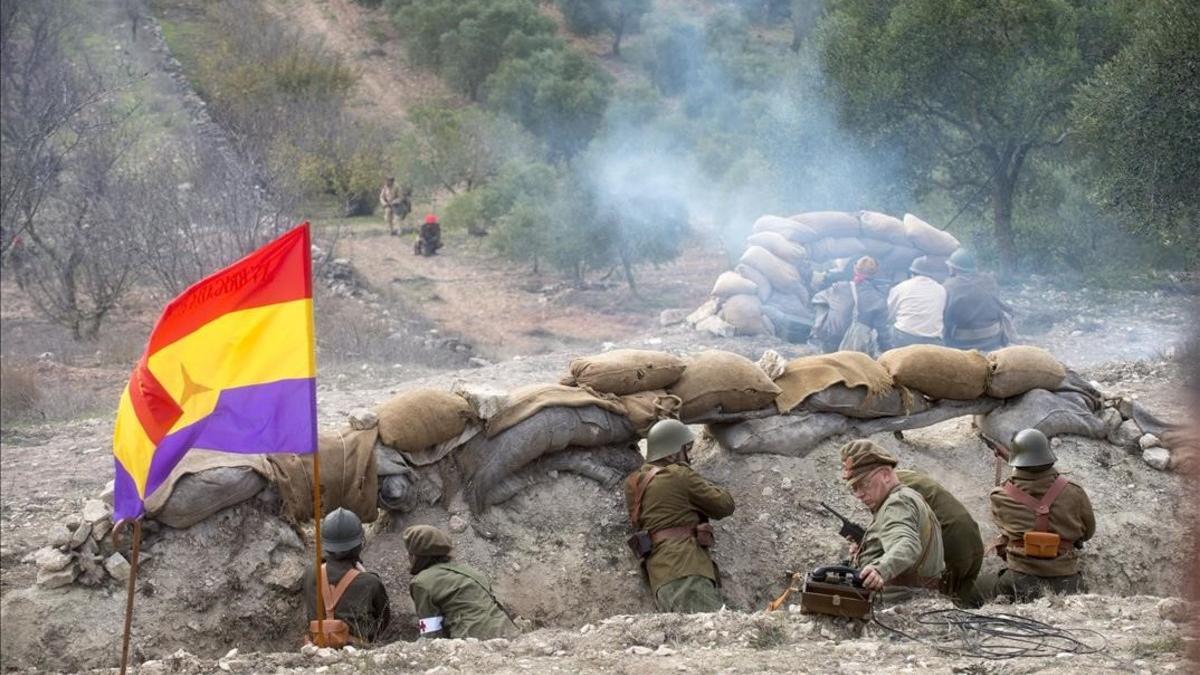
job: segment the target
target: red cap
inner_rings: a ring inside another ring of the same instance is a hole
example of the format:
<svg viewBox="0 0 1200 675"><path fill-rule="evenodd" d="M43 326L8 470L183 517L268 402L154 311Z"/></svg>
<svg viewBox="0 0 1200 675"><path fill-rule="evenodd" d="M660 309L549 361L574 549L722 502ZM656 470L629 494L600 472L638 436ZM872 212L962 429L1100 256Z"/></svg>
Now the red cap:
<svg viewBox="0 0 1200 675"><path fill-rule="evenodd" d="M437 224L438 220L437 216L433 214L427 214L424 221L427 224Z"/></svg>

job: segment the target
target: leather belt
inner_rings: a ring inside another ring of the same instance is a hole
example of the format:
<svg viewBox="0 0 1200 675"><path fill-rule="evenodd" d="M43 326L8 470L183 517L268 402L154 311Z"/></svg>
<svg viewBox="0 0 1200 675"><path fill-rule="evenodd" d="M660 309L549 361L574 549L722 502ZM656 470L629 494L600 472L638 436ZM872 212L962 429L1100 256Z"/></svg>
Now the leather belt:
<svg viewBox="0 0 1200 675"><path fill-rule="evenodd" d="M695 526L679 526L677 527L667 528L654 531L650 533L651 541L655 543L670 539L681 539L694 538L696 529Z"/></svg>

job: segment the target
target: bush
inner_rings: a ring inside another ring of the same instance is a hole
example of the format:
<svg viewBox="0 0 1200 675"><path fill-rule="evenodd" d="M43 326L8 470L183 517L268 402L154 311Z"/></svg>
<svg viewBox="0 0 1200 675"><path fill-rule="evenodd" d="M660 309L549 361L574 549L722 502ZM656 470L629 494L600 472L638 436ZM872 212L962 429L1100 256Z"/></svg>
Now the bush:
<svg viewBox="0 0 1200 675"><path fill-rule="evenodd" d="M27 418L34 413L42 398L42 393L35 373L31 368L15 366L0 363L0 417L5 425L14 420Z"/></svg>

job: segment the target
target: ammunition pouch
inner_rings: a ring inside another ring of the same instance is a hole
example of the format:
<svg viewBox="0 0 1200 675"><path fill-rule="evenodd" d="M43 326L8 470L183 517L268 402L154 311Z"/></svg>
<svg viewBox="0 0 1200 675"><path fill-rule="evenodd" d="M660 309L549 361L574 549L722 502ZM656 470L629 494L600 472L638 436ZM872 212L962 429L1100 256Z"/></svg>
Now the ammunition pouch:
<svg viewBox="0 0 1200 675"><path fill-rule="evenodd" d="M1058 533L1048 532L1029 531L1024 534L1024 554L1030 558L1051 559L1058 557L1062 540Z"/></svg>
<svg viewBox="0 0 1200 675"><path fill-rule="evenodd" d="M699 546L706 549L711 548L715 543L715 533L710 523L701 523L695 527L695 537Z"/></svg>
<svg viewBox="0 0 1200 675"><path fill-rule="evenodd" d="M639 530L629 537L626 542L633 554L640 560L644 560L651 552L653 548L653 543L650 533L645 530Z"/></svg>
<svg viewBox="0 0 1200 675"><path fill-rule="evenodd" d="M338 619L328 619L324 620L310 620L307 641L316 644L337 649L353 644L353 640L348 624Z"/></svg>

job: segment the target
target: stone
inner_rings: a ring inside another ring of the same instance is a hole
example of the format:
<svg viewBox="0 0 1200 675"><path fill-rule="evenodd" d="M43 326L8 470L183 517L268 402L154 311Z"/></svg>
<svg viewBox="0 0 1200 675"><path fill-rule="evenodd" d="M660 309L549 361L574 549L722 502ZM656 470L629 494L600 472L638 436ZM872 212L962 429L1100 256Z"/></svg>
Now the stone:
<svg viewBox="0 0 1200 675"><path fill-rule="evenodd" d="M82 518L84 523L93 524L105 519L111 519L112 511L111 507L103 501L99 499L88 499L85 503L81 513Z"/></svg>
<svg viewBox="0 0 1200 675"><path fill-rule="evenodd" d="M452 533L463 533L467 528L468 524L466 520L457 515L452 515L449 520L449 528Z"/></svg>
<svg viewBox="0 0 1200 675"><path fill-rule="evenodd" d="M296 591L300 589L305 571L305 565L294 558L288 557L278 564L272 566L264 576L264 581L270 586L287 591Z"/></svg>
<svg viewBox="0 0 1200 675"><path fill-rule="evenodd" d="M699 324L710 317L713 317L717 312L719 305L719 300L716 298L711 298L686 317L686 322L698 330L700 329Z"/></svg>
<svg viewBox="0 0 1200 675"><path fill-rule="evenodd" d="M61 570L49 572L39 570L36 579L36 584L41 587L49 589L62 587L73 583L79 573L79 567L72 563Z"/></svg>
<svg viewBox="0 0 1200 675"><path fill-rule="evenodd" d="M349 423L352 429L359 430L364 430L376 427L378 423L378 415L374 412L365 408L357 408L349 413Z"/></svg>
<svg viewBox="0 0 1200 675"><path fill-rule="evenodd" d="M1144 451L1142 457L1146 464L1155 469L1161 471L1165 471L1169 469L1171 456L1170 452L1167 448L1157 447L1151 447Z"/></svg>
<svg viewBox="0 0 1200 675"><path fill-rule="evenodd" d="M493 365L493 363L487 359L477 356L473 356L468 359L468 365L474 368L484 368Z"/></svg>
<svg viewBox="0 0 1200 675"><path fill-rule="evenodd" d="M661 327L666 327L682 323L686 320L690 312L685 309L667 309L660 312L659 322Z"/></svg>
<svg viewBox="0 0 1200 675"><path fill-rule="evenodd" d="M112 521L106 518L98 521L92 526L91 538L98 542L103 541L112 529Z"/></svg>
<svg viewBox="0 0 1200 675"><path fill-rule="evenodd" d="M62 523L57 523L52 525L48 533L46 542L48 546L56 548L67 548L72 538L72 530Z"/></svg>
<svg viewBox="0 0 1200 675"><path fill-rule="evenodd" d="M732 337L735 332L734 326L726 322L719 317L714 315L703 319L695 324L696 331L706 332L716 337Z"/></svg>
<svg viewBox="0 0 1200 675"><path fill-rule="evenodd" d="M665 645L661 645L655 650L654 655L662 657L673 656L677 651Z"/></svg>
<svg viewBox="0 0 1200 675"><path fill-rule="evenodd" d="M1155 434L1145 434L1139 439L1138 443L1142 450L1146 450L1155 447L1160 447L1162 444L1160 439Z"/></svg>
<svg viewBox="0 0 1200 675"><path fill-rule="evenodd" d="M781 481L781 486L780 484L781 489L786 490L791 490L793 487L793 480L789 477L784 477Z"/></svg>
<svg viewBox="0 0 1200 675"><path fill-rule="evenodd" d="M487 384L475 384L458 381L452 386L452 391L467 400L482 420L487 420L497 414L507 406L509 395L507 391Z"/></svg>
<svg viewBox="0 0 1200 675"><path fill-rule="evenodd" d="M115 484L114 480L109 480L99 495L99 499L107 505L111 507L113 505L113 501L115 489Z"/></svg>
<svg viewBox="0 0 1200 675"><path fill-rule="evenodd" d="M72 561L72 556L51 547L44 547L34 552L33 556L33 562L37 565L39 572L43 571L48 572L56 572L65 569Z"/></svg>
<svg viewBox="0 0 1200 675"><path fill-rule="evenodd" d="M312 657L316 655L319 648L314 644L308 643L303 645L300 650L301 654L308 657Z"/></svg>
<svg viewBox="0 0 1200 675"><path fill-rule="evenodd" d="M82 546L84 542L88 540L91 534L92 528L91 524L85 522L77 527L72 534L68 544L68 548L74 549Z"/></svg>
<svg viewBox="0 0 1200 675"><path fill-rule="evenodd" d="M131 570L131 566L120 552L111 554L104 562L104 568L111 576L119 581L124 582L128 580Z"/></svg>
<svg viewBox="0 0 1200 675"><path fill-rule="evenodd" d="M1157 608L1159 615L1162 619L1168 620L1177 623L1184 623L1190 621L1193 615L1188 602L1179 598L1168 597L1162 600L1158 603Z"/></svg>
<svg viewBox="0 0 1200 675"><path fill-rule="evenodd" d="M1115 445L1130 450L1138 447L1138 441L1143 434L1137 424L1132 420L1124 420L1115 432L1108 437L1108 440Z"/></svg>
<svg viewBox="0 0 1200 675"><path fill-rule="evenodd" d="M763 488L761 494L765 498L769 498L773 496L774 492L773 488L768 486Z"/></svg>
<svg viewBox="0 0 1200 675"><path fill-rule="evenodd" d="M1124 420L1119 411L1113 408L1108 408L1103 411L1102 417L1104 424L1106 437L1112 437L1120 426Z"/></svg>
<svg viewBox="0 0 1200 675"><path fill-rule="evenodd" d="M630 647L625 652L629 654L643 656L652 654L654 650L644 646L639 645L635 645Z"/></svg>

